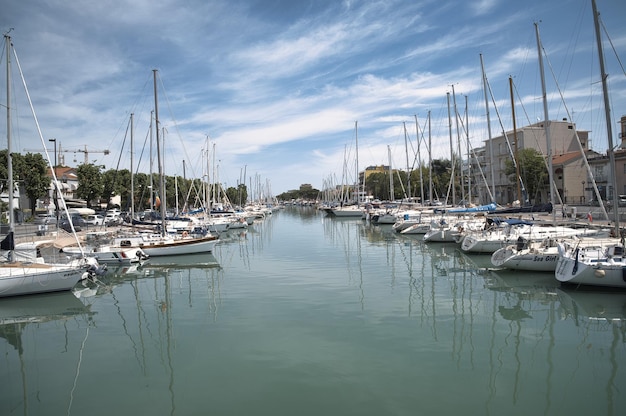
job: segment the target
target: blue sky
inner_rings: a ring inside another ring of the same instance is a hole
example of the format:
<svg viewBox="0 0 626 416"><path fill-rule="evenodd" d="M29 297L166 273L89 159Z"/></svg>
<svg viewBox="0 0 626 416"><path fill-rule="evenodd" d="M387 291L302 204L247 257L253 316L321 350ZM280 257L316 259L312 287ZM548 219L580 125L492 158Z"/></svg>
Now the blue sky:
<svg viewBox="0 0 626 416"><path fill-rule="evenodd" d="M607 142L592 13L590 0L537 1L485 0L474 1L388 0L383 1L213 0L152 0L80 2L7 0L0 15L0 29L10 32L45 140L55 137L69 166L82 162L85 154L71 151L88 147L90 161L111 168L130 166L128 120L134 112L135 162L145 145L153 106L152 69L158 69L160 123L165 130L165 172L193 178L207 174L230 187L243 180L256 189L258 182L275 195L307 182L320 190L325 184L354 183L355 157L355 121L358 121L359 167L387 164L406 169L404 124L407 131L412 166L417 146L415 115L418 121L421 138L428 138L426 119L431 111L432 158L450 158L447 95L454 90L458 112L464 123L467 109L469 143L478 148L487 137L485 110L479 55L483 56L487 76L504 129L512 129L508 76L514 77L517 126L544 119L534 23L538 23L543 46L550 119L563 119L570 114L579 129L592 131L590 145L597 151L606 152ZM626 2L619 0L596 0L607 35L604 40L616 145L619 117L626 114L626 78L617 57L626 65ZM16 96L13 147L16 152L42 148L17 81L12 88ZM501 133L500 122L490 102L492 135ZM452 138L462 137L461 148L466 149L465 132L457 134L454 120ZM425 140L420 143L421 159L428 159ZM145 152L138 169L149 172ZM0 92L5 105L6 87L3 80ZM96 151L110 149L109 156Z"/></svg>

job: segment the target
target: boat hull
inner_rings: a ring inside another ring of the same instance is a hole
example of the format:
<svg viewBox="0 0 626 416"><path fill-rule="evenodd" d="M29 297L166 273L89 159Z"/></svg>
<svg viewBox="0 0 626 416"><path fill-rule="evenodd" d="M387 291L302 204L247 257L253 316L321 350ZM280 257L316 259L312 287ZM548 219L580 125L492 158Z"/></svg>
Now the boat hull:
<svg viewBox="0 0 626 416"><path fill-rule="evenodd" d="M67 265L56 265L32 263L31 264L13 263L0 264L0 297L14 296L71 290L80 280L84 278L84 270L77 267L71 267Z"/></svg>
<svg viewBox="0 0 626 416"><path fill-rule="evenodd" d="M579 254L578 250L567 253L561 248L562 253L558 260L555 272L555 276L558 281L566 284L626 288L626 260L622 257L612 257L602 258L595 260L582 259Z"/></svg>
<svg viewBox="0 0 626 416"><path fill-rule="evenodd" d="M495 251L491 258L491 263L496 267L502 267L513 270L551 272L555 271L559 255L557 248L553 247L543 250L534 250L526 249L519 251L515 249L515 246L508 246Z"/></svg>

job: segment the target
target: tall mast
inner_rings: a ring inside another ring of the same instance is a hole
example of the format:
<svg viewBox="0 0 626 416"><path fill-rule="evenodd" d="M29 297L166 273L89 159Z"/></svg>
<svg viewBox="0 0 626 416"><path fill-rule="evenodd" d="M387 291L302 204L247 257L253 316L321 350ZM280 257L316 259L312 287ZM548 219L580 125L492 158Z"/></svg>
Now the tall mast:
<svg viewBox="0 0 626 416"><path fill-rule="evenodd" d="M131 113L130 118L130 162L131 170L130 168L131 178L131 207L130 212L131 224L133 224L134 214L134 171L133 173L134 165L134 139L133 135L134 125L134 113Z"/></svg>
<svg viewBox="0 0 626 416"><path fill-rule="evenodd" d="M429 141L428 143L429 165L429 200L431 204L432 202L433 195L432 172L432 147L431 124L431 112L429 109L428 114L428 127L429 133L428 137Z"/></svg>
<svg viewBox="0 0 626 416"><path fill-rule="evenodd" d="M462 156L460 142L461 142L460 138L459 117L454 86L452 84L452 91L455 120L457 136L457 149L458 157L457 162L459 165L458 173L460 178L461 198L465 201L465 192L463 176ZM467 204L467 201L464 202Z"/></svg>
<svg viewBox="0 0 626 416"><path fill-rule="evenodd" d="M452 125L450 107L450 93L448 92L446 93L447 97L448 119L449 123L449 140L451 160L451 174L450 178L452 191L452 205L455 205L456 201L455 192L455 177L456 173L455 168L455 160L453 146L452 129Z"/></svg>
<svg viewBox="0 0 626 416"><path fill-rule="evenodd" d="M404 121L403 123L404 132L405 146L405 155L406 159L407 175L407 185L408 193L407 197L410 203L411 197L411 180L410 182L411 170L409 164L408 148L407 137L406 123Z"/></svg>
<svg viewBox="0 0 626 416"><path fill-rule="evenodd" d="M10 112L10 96L11 98L10 87L11 61L10 57L11 53L11 37L5 34L7 62L6 65L6 72L7 76L6 81L6 108L7 120L6 124L7 128L7 178L8 190L9 230L9 238L12 239L14 231L14 191L12 155L11 132L11 127L10 123L11 119ZM10 248L7 261L12 262L14 257L12 248Z"/></svg>
<svg viewBox="0 0 626 416"><path fill-rule="evenodd" d="M610 111L610 106L607 81L608 74L606 74L603 50L601 34L599 23L599 13L597 9L595 0L592 0L592 7L594 18L594 22L597 44L603 91L604 105L608 144L608 149L610 168L611 179L613 186L613 193L612 197L614 218L615 235L620 236L618 201L618 193L616 187L617 183L616 179L615 160L613 145L612 127Z"/></svg>
<svg viewBox="0 0 626 416"><path fill-rule="evenodd" d="M422 168L421 149L421 141L419 131L419 127L417 117L417 115L414 115L415 119L416 126L417 148L418 161L418 165L420 177L420 200L423 206L424 195L423 176Z"/></svg>
<svg viewBox="0 0 626 416"><path fill-rule="evenodd" d="M150 125L149 129L150 137L150 145L149 164L150 174L149 178L150 198L150 210L152 211L155 207L154 191L153 168L153 153L154 155L153 147L153 143L154 139L153 130L154 110L152 110L150 116Z"/></svg>
<svg viewBox="0 0 626 416"><path fill-rule="evenodd" d="M357 192L356 196L357 206L361 205L360 204L360 193L359 170L359 160L358 155L359 157L358 146L358 121L355 121L355 144L356 154L355 173L356 177L355 175L356 192ZM365 173L364 175L364 182L365 180Z"/></svg>
<svg viewBox="0 0 626 416"><path fill-rule="evenodd" d="M484 95L485 101L486 110L487 126L488 135L490 168L491 186L492 189L490 193L491 194L492 202L496 203L495 177L494 158L492 138L491 128L490 121L489 104L487 88L488 88L487 79L485 72L482 54L480 54L480 58L483 82Z"/></svg>
<svg viewBox="0 0 626 416"><path fill-rule="evenodd" d="M514 146L514 151L515 165L517 182L517 198L521 205L523 205L525 201L522 200L521 192L521 188L519 178L520 178L519 161L518 149L519 149L516 127L515 108L514 102L513 87L513 83L511 75L509 81L511 101L512 117L513 126Z"/></svg>
<svg viewBox="0 0 626 416"><path fill-rule="evenodd" d="M155 126L157 150L157 157L159 177L159 194L162 199L160 206L161 224L161 232L162 236L165 236L165 217L166 215L165 202L164 185L163 168L161 153L161 147L159 133L158 103L157 86L157 71L155 68L153 71L154 105L155 121Z"/></svg>
<svg viewBox="0 0 626 416"><path fill-rule="evenodd" d="M469 126L468 97L469 96L465 95L465 130L466 136L467 158L468 161L467 166L467 170L468 192L468 203L472 204L472 198L471 183L472 185L471 177L472 165L471 160L472 160L470 152Z"/></svg>
<svg viewBox="0 0 626 416"><path fill-rule="evenodd" d="M553 221L556 221L556 216L554 194L553 169L552 152L550 130L550 124L548 112L546 89L544 72L540 38L539 33L538 24L535 22L536 35L538 51L538 57L540 69L544 114L544 127L546 136L546 140L548 159L548 170L550 190L550 200L552 207L552 213Z"/></svg>
<svg viewBox="0 0 626 416"><path fill-rule="evenodd" d="M394 187L393 178L393 174L391 160L391 152L389 144L388 147L388 156L389 166L388 170L389 170L390 191L390 202L393 202L395 199Z"/></svg>

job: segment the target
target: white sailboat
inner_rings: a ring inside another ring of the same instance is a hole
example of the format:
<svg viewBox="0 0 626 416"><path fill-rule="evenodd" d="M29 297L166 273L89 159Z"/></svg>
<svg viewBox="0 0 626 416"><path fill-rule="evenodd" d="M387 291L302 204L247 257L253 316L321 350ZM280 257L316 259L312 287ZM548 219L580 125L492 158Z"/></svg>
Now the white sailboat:
<svg viewBox="0 0 626 416"><path fill-rule="evenodd" d="M77 282L89 276L90 272L95 272L97 268L97 262L93 259L89 259L84 256L79 259L73 260L67 263L46 263L42 257L36 257L31 261L16 261L15 251L16 247L14 239L14 188L12 160L10 114L10 90L11 56L14 51L10 36L5 33L7 68L7 144L8 148L7 157L7 162L9 205L9 230L1 244L1 249L5 251L6 261L0 263L0 297L34 294L38 293L64 291L71 290ZM59 185L52 169L55 186Z"/></svg>
<svg viewBox="0 0 626 416"><path fill-rule="evenodd" d="M568 246L563 244L559 244L560 255L556 265L555 276L558 281L569 284L626 288L626 254L624 250L623 236L618 242L614 242L604 247L589 248L576 245ZM603 51L599 20L599 14L594 0L592 0L592 6L603 90L605 115L608 141L608 152L611 171L611 179L614 191L613 199L614 207L618 207L617 200L615 166L615 159L612 134L612 129L606 71L605 72ZM618 210L614 209L614 216L615 235L620 237L619 214Z"/></svg>
<svg viewBox="0 0 626 416"><path fill-rule="evenodd" d="M166 199L164 193L165 186L164 181L163 166L160 146L158 108L157 79L157 70L153 70L155 114L157 153L159 176L159 192L163 197L160 206L160 233L137 233L115 238L113 246L128 249L140 249L149 257L180 255L190 254L207 253L211 253L219 240L219 236L211 234L200 236L195 236L187 231L181 233L171 234L165 233L168 229L166 221Z"/></svg>
<svg viewBox="0 0 626 416"><path fill-rule="evenodd" d="M358 154L358 122L355 122L355 151L356 155L355 172L356 177L355 180L355 198L357 202L356 205L342 205L338 207L329 208L327 211L330 215L343 218L364 218L365 214L365 210L360 204L360 194Z"/></svg>

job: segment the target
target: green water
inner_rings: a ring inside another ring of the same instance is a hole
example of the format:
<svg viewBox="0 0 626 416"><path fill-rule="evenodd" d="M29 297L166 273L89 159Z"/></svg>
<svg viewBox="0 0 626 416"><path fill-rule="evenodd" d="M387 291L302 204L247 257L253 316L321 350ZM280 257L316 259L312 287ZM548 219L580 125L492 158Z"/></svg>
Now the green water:
<svg viewBox="0 0 626 416"><path fill-rule="evenodd" d="M177 259L177 264L154 264L136 271L109 273L93 296L77 298L70 294L0 300L0 353L0 415L418 415L537 415L620 415L626 413L626 293L601 293L561 288L550 274L488 271L488 256L465 256L452 244L424 244L417 236L397 236L389 226L372 226L360 220L335 220L311 209L293 208L283 210L242 232L226 234L212 255ZM9 323L6 318L19 316L21 323Z"/></svg>

